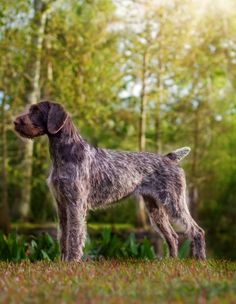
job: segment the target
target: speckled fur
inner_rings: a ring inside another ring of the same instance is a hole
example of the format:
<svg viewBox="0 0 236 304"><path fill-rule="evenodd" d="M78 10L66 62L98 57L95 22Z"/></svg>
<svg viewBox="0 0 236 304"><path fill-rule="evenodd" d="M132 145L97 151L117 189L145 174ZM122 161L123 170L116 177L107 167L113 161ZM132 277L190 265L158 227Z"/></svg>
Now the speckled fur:
<svg viewBox="0 0 236 304"><path fill-rule="evenodd" d="M170 256L177 257L178 237L170 223L177 223L183 227L185 235L191 240L193 256L198 259L205 259L205 246L204 231L198 226L189 213L185 197L186 188L184 171L178 165L178 161L189 152L188 148L179 149L164 156L143 152L125 152L96 148L88 144L80 135L78 131L74 126L69 116L59 104L48 102L42 102L37 105L38 111L30 109L28 114L19 116L15 121L15 130L25 137L35 137L47 133L49 140L49 148L52 161L52 167L48 182L57 203L60 231L59 235L62 259L68 261L81 259L86 236L86 214L89 209L95 209L99 207L105 207L129 195L140 195L144 198L152 226L164 239L168 245ZM30 120L27 128L26 124Z"/></svg>

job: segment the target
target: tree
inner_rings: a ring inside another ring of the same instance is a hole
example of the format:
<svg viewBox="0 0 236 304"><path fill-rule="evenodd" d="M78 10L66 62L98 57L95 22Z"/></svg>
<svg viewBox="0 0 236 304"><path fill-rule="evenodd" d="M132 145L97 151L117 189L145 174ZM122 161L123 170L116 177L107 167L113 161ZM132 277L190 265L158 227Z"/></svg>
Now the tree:
<svg viewBox="0 0 236 304"><path fill-rule="evenodd" d="M1 138L0 142L1 158L0 156L1 164L1 196L0 227L6 234L10 228L10 217L9 210L10 200L9 189L10 179L9 175L10 167L9 144L9 130L12 125L12 113L11 104L14 99L16 105L19 101L19 98L22 86L22 77L18 76L23 74L22 70L19 64L21 61L21 57L18 51L19 44L22 42L18 32L17 26L20 22L19 18L15 18L18 11L22 11L23 15L26 10L24 1L20 1L12 8L12 4L7 1L2 1L0 5L1 14L0 17L0 25L1 23L0 32L0 57L2 58L0 68L0 72L1 78L0 85L1 99L0 97L1 115ZM14 26L11 25L15 22Z"/></svg>
<svg viewBox="0 0 236 304"><path fill-rule="evenodd" d="M29 106L30 104L37 103L40 99L40 84L41 62L42 58L41 58L45 28L47 18L51 9L52 1L48 0L34 0L33 4L34 12L34 16L31 23L31 43L30 47L31 51L29 55L29 61L27 66L27 70L25 74L27 78L27 86L25 95L25 104ZM24 189L22 193L22 202L19 207L20 218L28 218L30 209L31 191L32 164L33 154L33 141L26 141L24 149L24 158L22 161L24 169L24 173L22 177L24 181Z"/></svg>
<svg viewBox="0 0 236 304"><path fill-rule="evenodd" d="M5 117L5 109L6 105L5 101L5 97L4 93L2 93L2 97L0 101L1 105L1 151L2 149L1 158L1 190L0 211L0 228L4 233L8 233L10 229L10 219L9 215L8 196L8 174L7 169L8 161L7 148L6 129L7 125Z"/></svg>

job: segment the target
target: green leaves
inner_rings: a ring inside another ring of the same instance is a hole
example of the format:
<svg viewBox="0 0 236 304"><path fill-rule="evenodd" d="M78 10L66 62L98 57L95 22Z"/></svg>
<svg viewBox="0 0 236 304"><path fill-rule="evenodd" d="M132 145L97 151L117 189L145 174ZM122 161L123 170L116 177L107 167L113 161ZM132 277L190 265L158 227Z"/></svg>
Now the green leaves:
<svg viewBox="0 0 236 304"><path fill-rule="evenodd" d="M55 258L59 257L59 247L58 242L54 240L47 234L42 234L30 241L29 242L25 236L20 236L12 233L5 237L0 231L0 260L18 262L22 260L28 260L32 262L39 260L53 261Z"/></svg>
<svg viewBox="0 0 236 304"><path fill-rule="evenodd" d="M88 236L84 250L84 258L88 257L93 259L102 258L116 258L121 259L128 258L152 260L157 258L153 247L149 240L145 237L141 240L137 240L134 233L130 233L126 239L119 235L114 234L110 228L106 228L95 238L91 240ZM54 261L55 259L59 259L60 255L58 241L53 239L49 234L44 233L30 239L25 236L12 233L6 236L0 231L0 261L9 261L18 262L22 260L27 260L33 262L42 260L49 261ZM179 249L179 258L183 259L188 257L190 245L190 241L186 240ZM164 257L168 256L167 253L164 249Z"/></svg>
<svg viewBox="0 0 236 304"><path fill-rule="evenodd" d="M180 259L187 258L189 253L190 247L190 242L191 244L190 240L186 240L186 242L185 240L179 250L178 255L178 256Z"/></svg>
<svg viewBox="0 0 236 304"><path fill-rule="evenodd" d="M148 259L150 260L156 258L155 254L154 249L149 240L145 238L141 241L137 241L134 234L132 232L125 241L120 237L112 233L110 229L107 228L102 231L101 235L98 239L93 241L89 241L85 248L85 254L91 257L118 258L135 258Z"/></svg>
<svg viewBox="0 0 236 304"><path fill-rule="evenodd" d="M17 262L23 259L26 259L26 245L24 241L22 236L18 236L14 234L9 234L8 237L4 236L2 232L0 230L0 260L11 261Z"/></svg>
<svg viewBox="0 0 236 304"><path fill-rule="evenodd" d="M39 260L44 260L51 261L58 257L59 257L59 245L57 241L53 240L51 236L48 234L42 234L36 239L32 240L29 246L29 256L28 258L33 262Z"/></svg>
<svg viewBox="0 0 236 304"><path fill-rule="evenodd" d="M155 254L154 249L149 240L145 237L142 242L140 248L140 258L153 259L156 257Z"/></svg>
<svg viewBox="0 0 236 304"><path fill-rule="evenodd" d="M134 257L138 255L138 244L136 242L135 236L132 232L129 236L129 237L126 243L127 244L126 246L128 247L126 247L131 256Z"/></svg>

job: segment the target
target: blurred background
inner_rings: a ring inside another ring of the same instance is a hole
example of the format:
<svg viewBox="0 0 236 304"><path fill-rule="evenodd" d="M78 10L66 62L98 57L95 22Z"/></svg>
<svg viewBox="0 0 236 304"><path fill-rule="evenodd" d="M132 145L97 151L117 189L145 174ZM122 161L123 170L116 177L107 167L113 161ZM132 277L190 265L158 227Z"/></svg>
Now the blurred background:
<svg viewBox="0 0 236 304"><path fill-rule="evenodd" d="M208 254L213 257L236 259L236 63L236 0L165 0L76 0L0 0L0 187L0 229L5 233L43 227L56 227L56 213L46 181L50 163L46 136L33 141L22 141L13 133L12 119L29 105L45 98L62 103L71 114L82 135L93 145L106 148L164 153L183 146L191 146L192 152L182 163L187 175L189 203L192 215L206 231ZM148 221L141 203L129 199L113 208L89 213L88 223L97 227L108 225L119 230L149 233Z"/></svg>

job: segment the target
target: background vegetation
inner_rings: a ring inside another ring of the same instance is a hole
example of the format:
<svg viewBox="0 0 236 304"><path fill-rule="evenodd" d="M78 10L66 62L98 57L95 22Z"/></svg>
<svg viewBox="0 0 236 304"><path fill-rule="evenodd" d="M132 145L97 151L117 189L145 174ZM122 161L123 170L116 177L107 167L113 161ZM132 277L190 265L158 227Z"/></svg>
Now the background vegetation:
<svg viewBox="0 0 236 304"><path fill-rule="evenodd" d="M208 255L236 259L236 139L236 33L236 2L232 0L201 1L197 0L144 1L80 0L0 0L0 127L1 131L0 146L0 227L5 232L9 231L11 222L28 222L41 223L55 221L56 215L45 179L50 164L46 137L24 142L13 133L12 118L27 106L42 99L56 100L64 105L85 138L95 146L129 150L144 150L161 153L186 145L192 147L192 153L183 163L188 181L190 209L193 215L206 230ZM145 216L142 211L142 202L135 203L130 200L116 207L89 214L88 222L144 224Z"/></svg>

